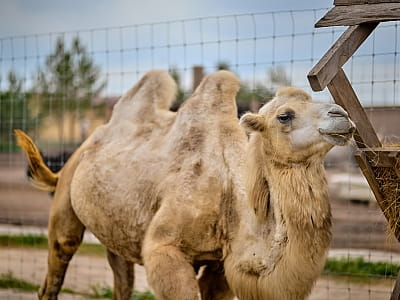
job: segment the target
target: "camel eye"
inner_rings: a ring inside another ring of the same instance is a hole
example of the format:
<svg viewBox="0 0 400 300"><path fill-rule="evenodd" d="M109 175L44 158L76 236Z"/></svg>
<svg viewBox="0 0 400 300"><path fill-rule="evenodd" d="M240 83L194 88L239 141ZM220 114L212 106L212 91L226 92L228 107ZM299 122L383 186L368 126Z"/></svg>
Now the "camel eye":
<svg viewBox="0 0 400 300"><path fill-rule="evenodd" d="M287 112L283 113L277 116L278 121L283 124L287 124L289 122L294 118L294 114L290 112Z"/></svg>

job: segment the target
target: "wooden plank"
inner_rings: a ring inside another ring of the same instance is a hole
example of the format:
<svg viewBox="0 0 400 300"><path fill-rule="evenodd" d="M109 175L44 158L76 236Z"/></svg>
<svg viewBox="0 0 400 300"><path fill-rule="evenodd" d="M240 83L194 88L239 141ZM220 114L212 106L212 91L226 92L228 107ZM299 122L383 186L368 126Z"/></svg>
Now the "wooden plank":
<svg viewBox="0 0 400 300"><path fill-rule="evenodd" d="M400 300L400 272L398 272L398 274L395 285L392 292L390 300Z"/></svg>
<svg viewBox="0 0 400 300"><path fill-rule="evenodd" d="M204 71L203 66L197 65L195 66L193 66L193 82L192 91L195 91L196 87L197 88L204 76Z"/></svg>
<svg viewBox="0 0 400 300"><path fill-rule="evenodd" d="M388 207L382 194L380 190L379 185L376 179L373 171L370 165L364 152L358 150L355 154L356 161L358 162L359 166L369 185L386 219L389 221L389 217L387 211ZM400 235L397 227L394 233L397 240L400 242Z"/></svg>
<svg viewBox="0 0 400 300"><path fill-rule="evenodd" d="M396 3L400 2L400 0L335 0L334 3L335 6L339 5L354 5L367 4L386 3Z"/></svg>
<svg viewBox="0 0 400 300"><path fill-rule="evenodd" d="M336 75L328 85L329 90L336 103L340 105L348 112L350 117L356 125L356 131L354 138L359 148L381 148L382 146L376 134L374 129L358 99L352 87L343 70L340 68Z"/></svg>
<svg viewBox="0 0 400 300"><path fill-rule="evenodd" d="M395 170L399 168L397 166L398 162L397 156L400 154L400 150L389 149L385 148L362 148L358 150L364 152L367 157L369 162L375 167L390 167L395 169Z"/></svg>
<svg viewBox="0 0 400 300"><path fill-rule="evenodd" d="M311 86L314 91L322 91L337 73L337 72L355 52L376 27L378 23L373 24L365 24L352 26L345 31L320 60L312 69L307 76Z"/></svg>
<svg viewBox="0 0 400 300"><path fill-rule="evenodd" d="M348 26L360 24L365 23L370 23L388 21L400 20L400 3L381 3L379 4L356 5L346 6L336 6L326 13L315 25L315 27L342 26Z"/></svg>

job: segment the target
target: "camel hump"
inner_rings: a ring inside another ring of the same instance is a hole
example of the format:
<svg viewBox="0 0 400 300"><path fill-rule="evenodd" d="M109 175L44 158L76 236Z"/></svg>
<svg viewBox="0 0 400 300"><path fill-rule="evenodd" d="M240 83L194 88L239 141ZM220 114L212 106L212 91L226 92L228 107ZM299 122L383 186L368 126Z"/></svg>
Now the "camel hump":
<svg viewBox="0 0 400 300"><path fill-rule="evenodd" d="M177 86L173 78L164 70L153 70L148 72L129 90L122 96L114 107L112 119L129 119L133 120L137 118L141 120L141 117L148 117L154 114L158 110L168 110L174 100L177 90Z"/></svg>
<svg viewBox="0 0 400 300"><path fill-rule="evenodd" d="M28 160L29 166L30 171L32 176L32 181L33 186L39 189L48 191L52 192L55 190L58 180L58 175L54 173L48 168L44 162L39 150L36 146L32 140L27 134L20 130L15 129L14 132L16 136L17 143L23 150Z"/></svg>
<svg viewBox="0 0 400 300"><path fill-rule="evenodd" d="M287 87L283 87L279 88L276 94L277 97L294 98L300 99L308 101L311 100L311 96L308 93L301 89L296 87L290 86L285 86Z"/></svg>
<svg viewBox="0 0 400 300"><path fill-rule="evenodd" d="M221 70L206 76L202 81L198 88L196 89L195 94L202 94L207 97L210 97L210 99L216 98L220 98L229 99L234 98L240 87L240 82L237 76L233 73L225 70Z"/></svg>

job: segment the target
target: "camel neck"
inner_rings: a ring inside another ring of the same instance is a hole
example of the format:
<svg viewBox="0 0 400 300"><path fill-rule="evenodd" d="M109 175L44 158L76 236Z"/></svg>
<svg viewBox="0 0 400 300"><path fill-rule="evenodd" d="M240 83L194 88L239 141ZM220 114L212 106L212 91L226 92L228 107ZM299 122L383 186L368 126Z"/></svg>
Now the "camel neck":
<svg viewBox="0 0 400 300"><path fill-rule="evenodd" d="M264 162L264 166L252 171L257 171L255 177L259 180L253 182L253 187L260 189L256 193L249 184L252 180L248 181L247 185L248 203L252 209L241 211L239 230L231 244L231 251L225 262L226 275L231 286L237 287L236 292L239 297L253 299L303 299L309 292L315 279L320 273L324 263L331 236L330 231L331 221L330 206L328 201L325 174L322 163L300 164L287 165L283 168L272 161ZM291 289L288 289L287 281L291 281Z"/></svg>
<svg viewBox="0 0 400 300"><path fill-rule="evenodd" d="M314 162L289 164L284 167L274 162L267 163L266 179L269 185L271 201L278 207L284 221L289 231L292 227L297 233L299 228L325 229L330 226L330 221L331 215L327 189L327 182L322 162Z"/></svg>

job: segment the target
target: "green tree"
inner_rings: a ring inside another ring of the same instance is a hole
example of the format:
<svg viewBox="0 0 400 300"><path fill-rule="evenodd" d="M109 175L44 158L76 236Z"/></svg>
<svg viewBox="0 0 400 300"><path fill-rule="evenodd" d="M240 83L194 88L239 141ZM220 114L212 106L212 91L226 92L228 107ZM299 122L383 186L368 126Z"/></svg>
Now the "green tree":
<svg viewBox="0 0 400 300"><path fill-rule="evenodd" d="M181 76L177 68L173 66L169 70L169 72L171 76L175 81L177 85L177 92L175 102L172 107L173 110L177 110L179 106L183 103L186 97L186 94L182 86L181 77Z"/></svg>
<svg viewBox="0 0 400 300"><path fill-rule="evenodd" d="M37 116L33 116L29 108L29 98L31 97L31 93L23 92L23 79L19 78L15 72L11 71L8 73L7 80L8 86L6 90L0 92L0 151L10 150L13 144L13 129L21 129L25 131L28 131L38 125L40 118Z"/></svg>
<svg viewBox="0 0 400 300"><path fill-rule="evenodd" d="M272 84L280 86L289 86L291 85L291 81L284 68L285 67L279 66L277 66L268 70L268 76Z"/></svg>
<svg viewBox="0 0 400 300"><path fill-rule="evenodd" d="M86 110L91 107L91 102L94 97L98 96L105 86L106 82L100 80L100 68L95 64L93 59L88 53L85 47L77 36L73 39L69 48L62 37L59 37L56 42L55 48L52 54L47 57L43 66L39 68L37 78L34 89L40 99L41 105L41 109L47 114L51 114L57 118L59 128L60 140L64 135L64 122L63 117L66 112L74 112L76 119L82 119ZM70 123L70 136L74 136L74 122Z"/></svg>

